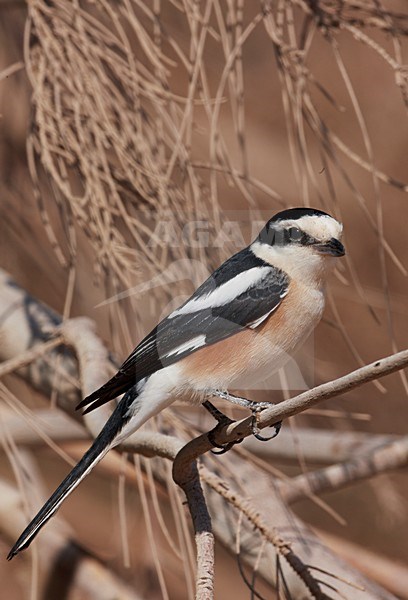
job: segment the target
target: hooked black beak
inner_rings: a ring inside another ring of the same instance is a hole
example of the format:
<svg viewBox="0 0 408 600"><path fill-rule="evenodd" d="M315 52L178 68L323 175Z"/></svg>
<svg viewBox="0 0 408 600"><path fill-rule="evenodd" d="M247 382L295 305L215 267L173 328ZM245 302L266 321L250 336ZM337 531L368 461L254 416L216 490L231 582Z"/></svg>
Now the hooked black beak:
<svg viewBox="0 0 408 600"><path fill-rule="evenodd" d="M335 238L331 238L328 242L324 243L315 244L315 248L319 254L331 256L340 257L345 255L345 249L343 245L339 240Z"/></svg>

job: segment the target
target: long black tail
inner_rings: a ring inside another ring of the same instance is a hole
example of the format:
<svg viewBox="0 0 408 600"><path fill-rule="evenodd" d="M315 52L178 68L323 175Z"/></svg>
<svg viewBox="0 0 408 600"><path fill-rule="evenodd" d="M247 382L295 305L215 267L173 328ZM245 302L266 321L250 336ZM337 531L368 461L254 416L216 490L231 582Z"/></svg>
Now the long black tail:
<svg viewBox="0 0 408 600"><path fill-rule="evenodd" d="M8 554L7 559L10 560L21 551L27 548L41 529L55 513L68 495L73 491L92 469L103 457L113 445L113 441L129 419L128 410L129 404L135 399L136 393L135 388L131 388L119 403L90 448L78 463L72 470L29 524L18 539Z"/></svg>

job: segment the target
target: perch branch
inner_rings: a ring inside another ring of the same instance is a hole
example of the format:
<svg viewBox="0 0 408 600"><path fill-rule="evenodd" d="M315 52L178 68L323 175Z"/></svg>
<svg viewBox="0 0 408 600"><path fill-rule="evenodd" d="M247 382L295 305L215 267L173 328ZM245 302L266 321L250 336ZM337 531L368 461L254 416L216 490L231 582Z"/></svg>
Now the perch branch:
<svg viewBox="0 0 408 600"><path fill-rule="evenodd" d="M304 411L321 402L352 390L366 383L393 373L408 366L408 350L404 350L378 360L334 380L316 387L264 410L259 416L258 425L260 429L270 426L279 421ZM222 445L252 435L252 418L248 417L219 429L214 436L217 444ZM203 443L203 448L206 447L205 452L209 449L209 439L207 443ZM191 454L198 454L195 446Z"/></svg>

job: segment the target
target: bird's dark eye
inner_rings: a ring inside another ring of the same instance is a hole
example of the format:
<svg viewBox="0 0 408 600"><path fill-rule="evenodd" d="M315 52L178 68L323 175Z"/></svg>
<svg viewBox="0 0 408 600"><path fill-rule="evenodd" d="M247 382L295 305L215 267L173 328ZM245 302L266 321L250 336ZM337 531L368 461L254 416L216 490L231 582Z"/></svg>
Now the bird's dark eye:
<svg viewBox="0 0 408 600"><path fill-rule="evenodd" d="M291 241L300 241L302 237L302 231L295 227L291 227L289 230L289 236Z"/></svg>

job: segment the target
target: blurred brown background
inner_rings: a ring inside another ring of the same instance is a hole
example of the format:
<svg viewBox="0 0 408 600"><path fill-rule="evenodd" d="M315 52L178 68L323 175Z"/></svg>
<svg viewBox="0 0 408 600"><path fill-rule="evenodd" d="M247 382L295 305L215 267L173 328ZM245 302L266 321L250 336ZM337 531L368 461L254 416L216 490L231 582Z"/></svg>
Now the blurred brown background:
<svg viewBox="0 0 408 600"><path fill-rule="evenodd" d="M71 14L68 2L14 2L0 2L0 266L34 296L66 316L88 315L96 321L100 335L120 360L156 321L171 298L191 291L193 283L185 276L168 287L115 304L94 308L105 298L143 282L184 257L213 267L232 250L228 243L222 248L175 247L169 250L148 243L160 220L182 224L193 218L204 218L215 232L224 220L237 215L247 236L251 220L271 215L283 206L313 205L343 219L347 257L332 280L325 318L314 336L314 382L324 382L408 345L407 146L406 71L397 71L396 64L406 62L408 21L405 0L381 3L391 16L385 17L378 2L360 3L360 12L344 3L343 13L336 12L336 3L322 3L322 23L299 2L274 3L270 14L258 3L221 2L191 3L84 2ZM323 497L347 521L344 527L307 499L295 505L297 513L308 523L401 563L407 563L407 474L401 470ZM129 481L127 499L133 570L121 567L121 546L118 521L117 482L97 470L65 504L63 515L72 525L79 541L113 563L130 582L138 581L143 598L161 598L136 485ZM320 407L339 411L335 419L326 414L297 417L298 424L333 429L405 435L408 421L407 380L397 373L383 380L381 390L372 383ZM235 560L220 547L217 555L216 598L249 598L250 593L241 582ZM19 559L10 564L0 561L3 598L26 599L31 586L30 571ZM53 451L43 446L36 457L48 491L58 484L68 467ZM170 598L187 598L182 565L161 549ZM28 406L47 406L48 400L11 375L3 381ZM28 137L33 145L38 182L30 174L26 146ZM60 248L56 252L40 216L48 217ZM118 94L117 100L106 86L100 94L102 70ZM290 475L301 471L299 464L274 464ZM282 56L277 55L272 34L281 36ZM103 25L99 28L82 17L81 9ZM0 474L13 478L3 456ZM9 540L0 539L0 552L5 555ZM90 26L82 31L76 20L82 18ZM355 420L349 416L351 411L369 416ZM164 544L155 521L159 547ZM116 326L119 311L124 320ZM130 220L144 224L140 230Z"/></svg>

